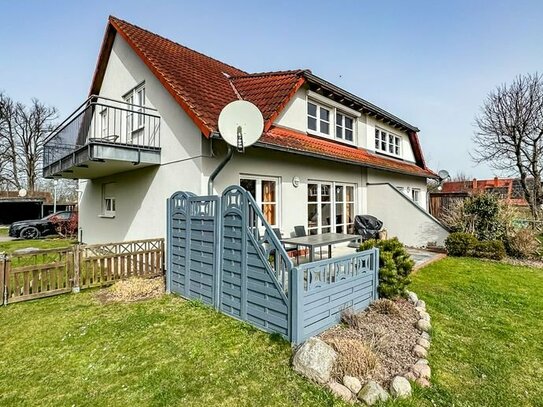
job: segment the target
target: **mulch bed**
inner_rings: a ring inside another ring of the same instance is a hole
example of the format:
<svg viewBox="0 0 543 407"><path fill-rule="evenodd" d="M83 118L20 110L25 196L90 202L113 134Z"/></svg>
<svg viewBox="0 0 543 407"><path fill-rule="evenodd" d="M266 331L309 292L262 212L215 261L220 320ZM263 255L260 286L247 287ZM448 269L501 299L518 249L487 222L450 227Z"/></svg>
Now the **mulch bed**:
<svg viewBox="0 0 543 407"><path fill-rule="evenodd" d="M363 377L358 377L363 381L374 380L387 388L393 377L397 375L404 375L418 359L412 352L414 345L420 336L420 332L414 327L419 318L414 305L406 300L401 299L394 302L399 312L387 314L375 307L371 307L367 310L345 319L349 325L341 324L321 334L320 338L336 349L340 351L333 343L343 340L349 341L354 340L359 341L369 348L377 358L378 362L373 370ZM356 354L344 356L356 358Z"/></svg>
<svg viewBox="0 0 543 407"><path fill-rule="evenodd" d="M158 297L164 294L165 290L164 281L163 277L158 277L154 278L131 278L119 281L107 288L100 290L96 295L97 300L104 304L109 303L126 303L150 299Z"/></svg>

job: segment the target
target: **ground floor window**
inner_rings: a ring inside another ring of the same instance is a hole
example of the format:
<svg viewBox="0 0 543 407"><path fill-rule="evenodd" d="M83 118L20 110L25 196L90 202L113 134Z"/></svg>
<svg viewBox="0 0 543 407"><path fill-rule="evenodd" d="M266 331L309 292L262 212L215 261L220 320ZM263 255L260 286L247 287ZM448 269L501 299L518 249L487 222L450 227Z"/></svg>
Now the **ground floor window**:
<svg viewBox="0 0 543 407"><path fill-rule="evenodd" d="M114 217L116 213L115 183L106 183L102 185L102 215L108 217Z"/></svg>
<svg viewBox="0 0 543 407"><path fill-rule="evenodd" d="M242 175L240 178L240 185L250 193L260 207L267 222L273 226L279 226L278 214L279 192L278 187L279 183L277 178Z"/></svg>
<svg viewBox="0 0 543 407"><path fill-rule="evenodd" d="M355 185L331 182L316 182L310 181L308 184L308 234L317 234L334 232L339 233L352 233L354 228L355 192Z"/></svg>

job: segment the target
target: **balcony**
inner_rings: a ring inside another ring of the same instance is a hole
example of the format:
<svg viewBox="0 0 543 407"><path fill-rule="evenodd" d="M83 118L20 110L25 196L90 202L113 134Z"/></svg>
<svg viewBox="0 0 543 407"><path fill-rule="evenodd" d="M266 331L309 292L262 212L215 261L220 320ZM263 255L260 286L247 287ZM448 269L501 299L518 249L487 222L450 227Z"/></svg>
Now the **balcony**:
<svg viewBox="0 0 543 407"><path fill-rule="evenodd" d="M154 109L93 95L89 98L52 132L51 136L45 141L43 175L46 178L92 179L127 171L160 164L160 118Z"/></svg>

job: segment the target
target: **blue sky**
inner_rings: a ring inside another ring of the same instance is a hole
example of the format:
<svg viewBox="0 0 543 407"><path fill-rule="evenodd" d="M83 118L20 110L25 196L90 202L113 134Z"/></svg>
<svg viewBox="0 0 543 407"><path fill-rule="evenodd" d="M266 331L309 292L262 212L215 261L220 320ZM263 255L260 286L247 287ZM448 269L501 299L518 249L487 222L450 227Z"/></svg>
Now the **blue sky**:
<svg viewBox="0 0 543 407"><path fill-rule="evenodd" d="M298 68L309 68L316 74L386 109L421 129L420 136L429 165L434 169L447 169L453 174L460 172L479 177L492 176L492 171L486 166L475 167L469 156L474 118L486 94L499 84L510 81L518 74L543 70L543 1L367 1L227 1L112 1L96 0L83 2L53 1L3 1L0 6L2 21L0 25L0 89L15 99L26 102L35 97L58 108L62 119L81 103L87 95L108 15L112 14L250 72Z"/></svg>

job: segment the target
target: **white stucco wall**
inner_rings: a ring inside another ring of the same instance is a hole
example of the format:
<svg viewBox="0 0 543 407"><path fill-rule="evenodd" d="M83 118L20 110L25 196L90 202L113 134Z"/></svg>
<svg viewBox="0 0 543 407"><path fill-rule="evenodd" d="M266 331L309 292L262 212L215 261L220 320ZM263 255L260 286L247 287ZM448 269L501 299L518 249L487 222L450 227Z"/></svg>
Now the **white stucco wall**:
<svg viewBox="0 0 543 407"><path fill-rule="evenodd" d="M410 191L412 188L416 188L420 190L420 200L419 204L423 209L427 210L427 182L426 178L410 176L372 169L368 169L368 183L390 183L396 187L402 187L406 191ZM411 197L411 193L409 192L408 197Z"/></svg>
<svg viewBox="0 0 543 407"><path fill-rule="evenodd" d="M434 246L443 247L448 232L438 221L431 217L428 213L417 208L408 198L404 196L388 184L379 184L377 185L368 185L368 212L380 219L384 222L384 226L388 232L388 237L397 237L403 243L408 246L415 247L421 247Z"/></svg>
<svg viewBox="0 0 543 407"><path fill-rule="evenodd" d="M415 162L415 158L411 144L407 133L367 115L359 115L355 121L355 145L375 152L375 128L376 126L401 138L401 158L406 161L411 162ZM307 132L307 100L312 97L308 93L307 87L302 87L297 92L278 117L275 122L276 125L303 132ZM331 108L339 104L320 95L316 101L325 105L328 104ZM335 128L333 124L335 117L332 116L331 131L334 132ZM345 109L350 109L346 106Z"/></svg>
<svg viewBox="0 0 543 407"><path fill-rule="evenodd" d="M201 163L202 147L202 136L197 127L124 40L118 35L115 40L102 85L100 95L119 100L129 91L140 83L145 82L146 96L146 105L158 109L161 120L161 165L154 167L126 172L103 178L80 182L80 227L83 239L86 243L106 242L165 236L165 218L166 198L179 189L200 190L202 183ZM116 183L116 213L114 218L102 218L102 185L111 182Z"/></svg>
<svg viewBox="0 0 543 407"><path fill-rule="evenodd" d="M279 206L279 226L284 236L289 236L294 230L294 226L303 225L307 228L308 209L307 204L307 184L311 181L323 181L354 184L356 193L355 214L363 214L366 199L364 195L366 180L366 169L357 166L342 164L327 160L323 160L259 148L250 148L242 155L237 153L217 178L214 185L215 193L221 193L224 189L233 184L239 184L241 174L246 175L278 178L279 184L281 202ZM204 171L208 174L217 166L217 160L205 160ZM294 177L298 177L300 182L298 187L294 187L292 181ZM224 155L223 151L217 154Z"/></svg>

